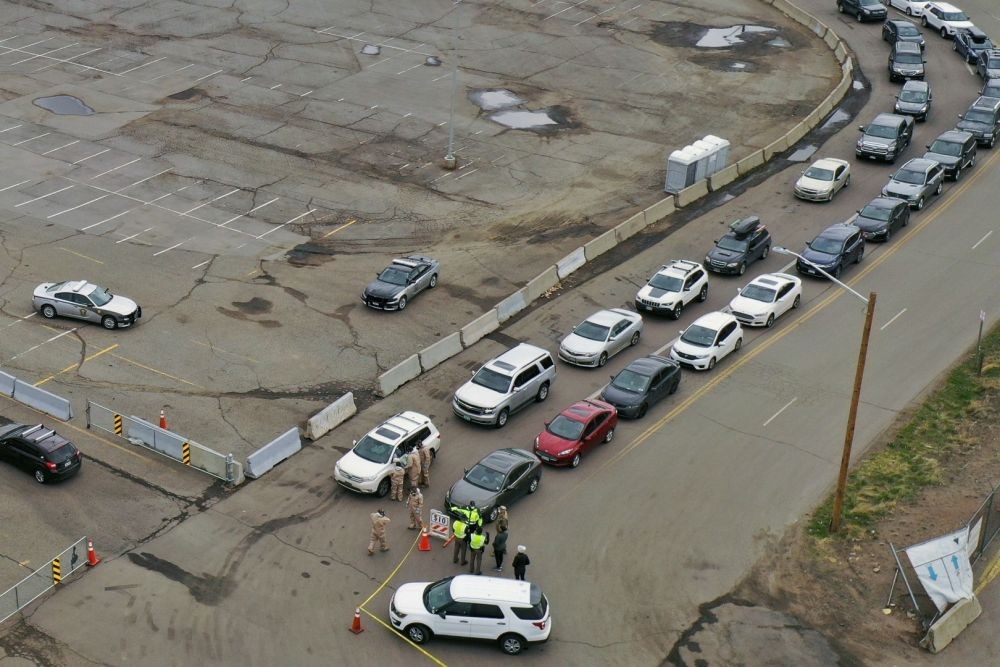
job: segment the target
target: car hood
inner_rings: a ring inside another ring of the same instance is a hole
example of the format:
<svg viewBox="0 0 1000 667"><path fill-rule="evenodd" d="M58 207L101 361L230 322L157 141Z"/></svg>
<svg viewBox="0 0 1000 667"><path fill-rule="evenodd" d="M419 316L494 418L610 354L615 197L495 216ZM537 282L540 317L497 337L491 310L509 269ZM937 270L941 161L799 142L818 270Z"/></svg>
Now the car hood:
<svg viewBox="0 0 1000 667"><path fill-rule="evenodd" d="M657 301L668 301L675 300L679 295L677 292L665 290L648 285L646 285L639 290L638 295L639 297Z"/></svg>
<svg viewBox="0 0 1000 667"><path fill-rule="evenodd" d="M948 167L956 164L960 161L960 157L941 154L933 152L928 152L923 155L923 158L935 160L942 165Z"/></svg>
<svg viewBox="0 0 1000 667"><path fill-rule="evenodd" d="M379 280L375 280L367 285L365 289L365 294L372 297L381 298L391 298L404 291L404 286L396 285Z"/></svg>
<svg viewBox="0 0 1000 667"><path fill-rule="evenodd" d="M817 251L807 246L800 255L808 261L823 267L829 266L837 261L839 255Z"/></svg>
<svg viewBox="0 0 1000 667"><path fill-rule="evenodd" d="M129 315L136 311L138 307L136 302L128 298L116 295L115 294L108 303L96 309L102 313L108 312L118 315Z"/></svg>
<svg viewBox="0 0 1000 667"><path fill-rule="evenodd" d="M923 112L927 107L927 102L914 102L898 100L895 105L896 111L909 112Z"/></svg>
<svg viewBox="0 0 1000 667"><path fill-rule="evenodd" d="M574 333L571 333L565 337L561 343L560 347L567 351L583 355L596 354L605 349L606 343L600 342L585 338Z"/></svg>
<svg viewBox="0 0 1000 667"><path fill-rule="evenodd" d="M710 260L714 260L726 262L734 262L744 259L745 253L723 249L716 246L706 255Z"/></svg>
<svg viewBox="0 0 1000 667"><path fill-rule="evenodd" d="M943 25L946 25L956 30L960 30L967 29L975 27L973 21L942 21Z"/></svg>
<svg viewBox="0 0 1000 667"><path fill-rule="evenodd" d="M827 191L832 190L834 181L825 181L816 179L802 175L797 182L798 186L818 191Z"/></svg>
<svg viewBox="0 0 1000 667"><path fill-rule="evenodd" d="M600 395L601 399L617 407L627 407L637 405L645 398L644 394L624 390L609 384L605 386Z"/></svg>
<svg viewBox="0 0 1000 667"><path fill-rule="evenodd" d="M992 128L992 124L983 122L961 119L956 125L956 129L981 132L989 130Z"/></svg>
<svg viewBox="0 0 1000 667"><path fill-rule="evenodd" d="M368 479L376 475L384 470L388 463L376 463L363 458L359 456L352 450L345 454L338 462L341 471L356 476Z"/></svg>
<svg viewBox="0 0 1000 667"><path fill-rule="evenodd" d="M556 455L568 449L575 448L579 443L575 440L569 440L553 434L546 429L539 434L537 448L538 450L552 455Z"/></svg>
<svg viewBox="0 0 1000 667"><path fill-rule="evenodd" d="M448 495L448 500L451 505L467 506L470 501L475 501L477 507L481 510L486 510L494 505L498 492L489 491L468 482L463 478L456 482L451 488Z"/></svg>
<svg viewBox="0 0 1000 667"><path fill-rule="evenodd" d="M763 314L769 311L772 304L765 303L739 295L732 300L729 305L731 310L755 316Z"/></svg>
<svg viewBox="0 0 1000 667"><path fill-rule="evenodd" d="M887 227L888 221L874 219L863 217L859 215L852 223L860 229L864 231L872 232L881 230Z"/></svg>
<svg viewBox="0 0 1000 667"><path fill-rule="evenodd" d="M403 614L414 614L427 612L423 602L423 594L425 590L432 582L415 582L403 584L398 588L393 596L392 601L397 611Z"/></svg>
<svg viewBox="0 0 1000 667"><path fill-rule="evenodd" d="M894 193L906 196L917 194L923 190L925 186L921 184L913 184L905 183L893 180L890 180L884 190L889 193Z"/></svg>
<svg viewBox="0 0 1000 667"><path fill-rule="evenodd" d="M923 63L911 63L892 60L892 68L897 71L916 72L922 72L925 68Z"/></svg>
<svg viewBox="0 0 1000 667"><path fill-rule="evenodd" d="M508 395L499 393L470 381L458 389L455 394L456 398L471 405L483 408L493 408L500 404Z"/></svg>
<svg viewBox="0 0 1000 667"><path fill-rule="evenodd" d="M887 147L896 142L895 140L886 138L866 135L862 135L860 141L862 145L867 146Z"/></svg>

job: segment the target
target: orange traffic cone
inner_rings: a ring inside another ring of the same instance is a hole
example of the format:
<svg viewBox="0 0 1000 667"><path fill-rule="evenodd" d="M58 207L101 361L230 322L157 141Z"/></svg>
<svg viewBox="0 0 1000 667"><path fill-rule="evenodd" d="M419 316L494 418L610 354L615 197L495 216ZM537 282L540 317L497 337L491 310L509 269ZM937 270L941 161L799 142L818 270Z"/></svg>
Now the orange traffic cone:
<svg viewBox="0 0 1000 667"><path fill-rule="evenodd" d="M352 633L357 634L364 632L364 629L362 628L360 614L360 609L356 608L352 624L349 629Z"/></svg>
<svg viewBox="0 0 1000 667"><path fill-rule="evenodd" d="M159 422L159 428L166 430L168 429L167 421L165 415L165 411L161 409L160 413Z"/></svg>
<svg viewBox="0 0 1000 667"><path fill-rule="evenodd" d="M87 551L87 555L88 559L87 564L89 566L95 566L101 562L101 559L98 558L94 549L92 541L88 539Z"/></svg>
<svg viewBox="0 0 1000 667"><path fill-rule="evenodd" d="M419 551L431 551L431 546L429 538L429 533L427 528L423 526L423 528L418 547Z"/></svg>

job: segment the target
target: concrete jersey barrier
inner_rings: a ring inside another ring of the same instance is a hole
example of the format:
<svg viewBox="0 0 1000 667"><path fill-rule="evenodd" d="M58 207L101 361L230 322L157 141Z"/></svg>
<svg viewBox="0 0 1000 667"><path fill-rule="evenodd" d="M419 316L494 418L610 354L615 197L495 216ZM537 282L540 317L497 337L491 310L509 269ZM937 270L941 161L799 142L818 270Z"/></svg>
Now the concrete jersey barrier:
<svg viewBox="0 0 1000 667"><path fill-rule="evenodd" d="M15 377L4 372L0 371L0 393L8 397L13 397L14 387L16 379Z"/></svg>
<svg viewBox="0 0 1000 667"><path fill-rule="evenodd" d="M15 378L13 385L12 398L18 401L63 421L69 421L73 416L72 404L68 400Z"/></svg>
<svg viewBox="0 0 1000 667"><path fill-rule="evenodd" d="M298 427L293 427L247 457L245 472L246 476L256 479L296 453L302 449L300 434Z"/></svg>
<svg viewBox="0 0 1000 667"><path fill-rule="evenodd" d="M485 336L499 328L499 323L498 312L495 308L488 311L465 326L460 330L463 347L469 347Z"/></svg>
<svg viewBox="0 0 1000 667"><path fill-rule="evenodd" d="M352 392L348 392L327 406L308 420L306 424L305 437L313 441L319 438L355 414L357 410Z"/></svg>
<svg viewBox="0 0 1000 667"><path fill-rule="evenodd" d="M462 351L461 335L460 332L454 332L419 352L419 358L422 371L425 372L431 369L450 358L458 354Z"/></svg>
<svg viewBox="0 0 1000 667"><path fill-rule="evenodd" d="M422 371L418 354L414 354L395 366L381 374L378 378L378 391L381 396L387 396L393 392L399 387L420 375Z"/></svg>

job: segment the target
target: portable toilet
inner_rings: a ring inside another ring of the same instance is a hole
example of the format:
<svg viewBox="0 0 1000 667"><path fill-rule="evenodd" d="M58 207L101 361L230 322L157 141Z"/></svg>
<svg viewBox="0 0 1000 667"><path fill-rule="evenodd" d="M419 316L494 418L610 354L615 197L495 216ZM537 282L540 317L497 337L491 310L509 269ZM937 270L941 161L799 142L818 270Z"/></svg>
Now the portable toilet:
<svg viewBox="0 0 1000 667"><path fill-rule="evenodd" d="M710 152L706 147L692 144L686 148L697 156L695 181L705 180L708 176L708 160Z"/></svg>
<svg viewBox="0 0 1000 667"><path fill-rule="evenodd" d="M698 155L687 147L672 151L667 160L667 170L664 191L670 193L676 193L693 184L696 180L696 174Z"/></svg>
<svg viewBox="0 0 1000 667"><path fill-rule="evenodd" d="M697 149L704 152L706 165L705 170L705 177L711 176L718 170L717 163L717 156L718 148L715 144L702 140L696 140L692 145Z"/></svg>
<svg viewBox="0 0 1000 667"><path fill-rule="evenodd" d="M730 148L730 142L714 135L707 135L702 140L717 147L716 162L717 167L715 171L719 171L728 166L728 160Z"/></svg>

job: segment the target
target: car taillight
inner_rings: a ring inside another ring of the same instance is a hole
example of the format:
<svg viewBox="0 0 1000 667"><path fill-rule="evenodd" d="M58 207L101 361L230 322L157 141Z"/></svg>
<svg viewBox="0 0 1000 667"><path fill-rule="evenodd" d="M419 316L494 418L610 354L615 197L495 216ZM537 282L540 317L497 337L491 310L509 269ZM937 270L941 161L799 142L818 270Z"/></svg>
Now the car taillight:
<svg viewBox="0 0 1000 667"><path fill-rule="evenodd" d="M543 620L542 621L532 622L532 624L536 627L541 630L544 630L546 625L547 621Z"/></svg>
<svg viewBox="0 0 1000 667"><path fill-rule="evenodd" d="M57 464L52 462L46 462L45 465L47 469L54 471L58 468Z"/></svg>

